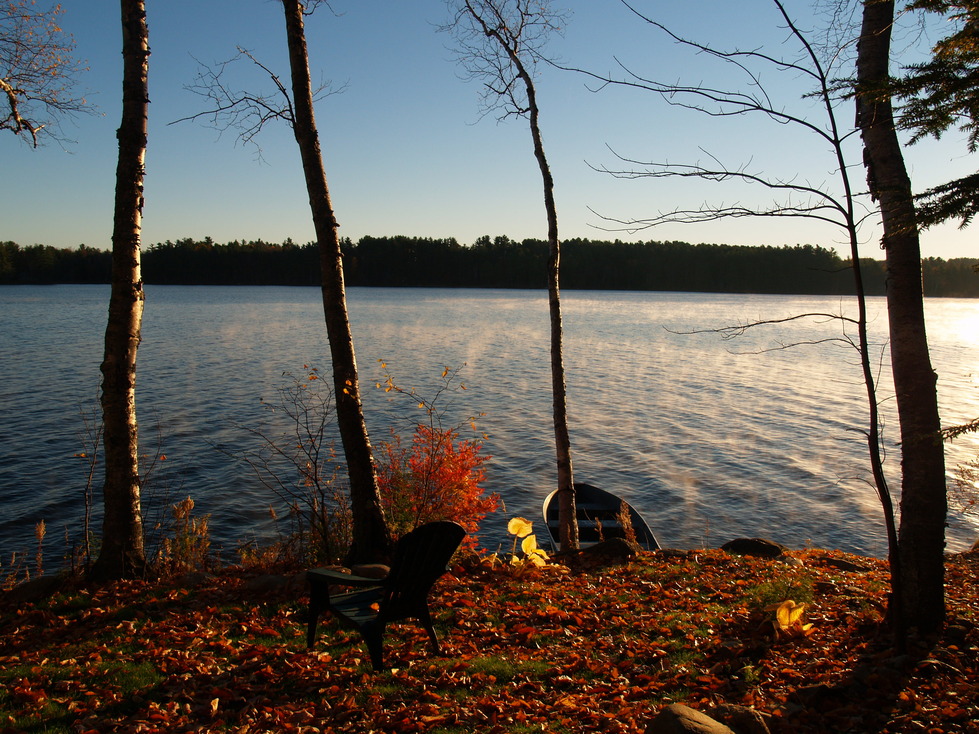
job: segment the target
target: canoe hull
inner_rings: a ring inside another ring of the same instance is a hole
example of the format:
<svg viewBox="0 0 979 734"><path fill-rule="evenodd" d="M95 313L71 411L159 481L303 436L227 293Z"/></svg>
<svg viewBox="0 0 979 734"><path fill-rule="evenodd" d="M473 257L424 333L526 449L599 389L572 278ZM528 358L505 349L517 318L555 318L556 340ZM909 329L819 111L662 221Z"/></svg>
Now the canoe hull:
<svg viewBox="0 0 979 734"><path fill-rule="evenodd" d="M586 547L611 538L626 536L626 532L619 520L622 509L627 512L637 543L646 550L655 550L659 548L659 543L643 518L631 505L613 494L592 485L576 483L575 488L580 547ZM556 489L546 497L543 504L543 518L550 537L552 548L556 550L559 546L559 510Z"/></svg>

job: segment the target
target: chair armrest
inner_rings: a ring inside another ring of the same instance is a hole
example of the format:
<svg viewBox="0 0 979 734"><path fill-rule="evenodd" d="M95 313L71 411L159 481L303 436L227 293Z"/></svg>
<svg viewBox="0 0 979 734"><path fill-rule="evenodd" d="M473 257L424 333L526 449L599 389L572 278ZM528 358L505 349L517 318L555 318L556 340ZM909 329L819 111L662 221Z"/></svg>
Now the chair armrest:
<svg viewBox="0 0 979 734"><path fill-rule="evenodd" d="M329 585L372 586L380 586L384 585L384 579L372 578L354 575L330 569L309 569L306 574L307 580L311 582L325 583Z"/></svg>

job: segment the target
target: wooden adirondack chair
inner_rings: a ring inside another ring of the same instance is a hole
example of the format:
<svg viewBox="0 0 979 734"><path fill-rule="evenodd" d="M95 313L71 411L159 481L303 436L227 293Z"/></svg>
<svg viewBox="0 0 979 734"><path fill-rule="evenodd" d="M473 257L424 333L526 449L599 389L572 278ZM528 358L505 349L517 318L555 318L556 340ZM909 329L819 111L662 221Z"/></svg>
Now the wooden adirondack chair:
<svg viewBox="0 0 979 734"><path fill-rule="evenodd" d="M325 610L331 611L342 625L357 629L365 641L375 670L384 670L382 639L387 623L410 618L416 619L429 635L435 654L441 652L428 607L428 595L436 580L446 572L449 561L467 533L458 523L444 521L426 524L403 536L394 548L390 573L383 579L361 577L327 569L307 570L310 593L307 644L311 649L314 644L318 617ZM331 587L339 585L364 587L360 590L343 593L331 593Z"/></svg>

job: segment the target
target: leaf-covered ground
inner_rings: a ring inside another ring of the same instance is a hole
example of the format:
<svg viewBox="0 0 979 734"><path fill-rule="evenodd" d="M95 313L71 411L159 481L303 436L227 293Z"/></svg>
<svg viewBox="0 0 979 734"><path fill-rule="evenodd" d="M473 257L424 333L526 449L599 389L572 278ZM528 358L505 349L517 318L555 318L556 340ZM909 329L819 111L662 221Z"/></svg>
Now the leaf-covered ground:
<svg viewBox="0 0 979 734"><path fill-rule="evenodd" d="M576 574L549 568L522 579L482 568L454 571L439 581L432 599L444 647L441 657L429 653L424 633L411 624L392 626L385 639L390 671L374 674L359 639L325 619L314 651L305 649L304 593L283 588L262 594L247 573L232 569L196 582L124 582L109 587L66 591L46 601L18 606L0 600L0 731L7 732L429 732L640 732L663 705L676 701L709 712L718 704L736 704L760 711L772 732L979 732L979 593L976 589L979 552L949 556L947 577L950 624L941 639L896 654L879 628L887 587L886 569L880 561L815 550L791 553L802 565L705 551L647 554L627 565ZM763 609L788 598L808 603L800 621L814 626L774 636L773 613Z"/></svg>

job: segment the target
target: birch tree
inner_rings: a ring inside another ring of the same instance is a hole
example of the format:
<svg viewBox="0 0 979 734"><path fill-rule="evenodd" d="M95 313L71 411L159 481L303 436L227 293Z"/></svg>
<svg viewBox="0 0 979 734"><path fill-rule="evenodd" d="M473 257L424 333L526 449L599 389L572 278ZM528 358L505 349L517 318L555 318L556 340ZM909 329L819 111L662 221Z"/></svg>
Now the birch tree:
<svg viewBox="0 0 979 734"><path fill-rule="evenodd" d="M442 30L451 32L457 42L460 63L473 78L483 81L483 102L487 110L500 110L503 117L527 117L535 156L541 174L547 226L549 253L547 269L550 330L550 359L554 429L557 467L560 544L562 550L578 548L578 533L563 351L563 329L560 296L560 263L561 253L553 179L544 148L534 76L545 43L552 34L560 31L564 16L554 10L548 0L451 0L452 21Z"/></svg>
<svg viewBox="0 0 979 734"><path fill-rule="evenodd" d="M274 88L270 95L232 89L224 85L223 68L204 70L198 82L191 89L206 97L212 104L212 109L184 119L209 117L215 126L240 128L242 139L252 142L267 122L281 119L290 125L299 148L319 255L322 283L322 301L332 362L337 419L349 478L352 519L352 543L346 559L348 563L389 560L391 540L384 516L373 462L372 449L364 418L354 344L349 322L345 293L344 270L338 223L331 200L314 112L314 104L324 89L314 89L311 80L304 19L323 3L318 0L280 0L284 15L291 81L288 85L250 53L240 49L237 59L250 60L268 76Z"/></svg>
<svg viewBox="0 0 979 734"><path fill-rule="evenodd" d="M322 277L322 297L333 367L333 376L339 426L349 475L353 531L352 545L347 559L351 562L386 560L390 552L390 538L382 510L370 443L362 407L354 346L346 307L343 264L338 225L331 201L316 127L304 24L304 4L298 0L283 0L292 83L293 129L300 151L319 252Z"/></svg>
<svg viewBox="0 0 979 734"><path fill-rule="evenodd" d="M147 139L149 42L144 0L121 0L124 72L122 121L117 133L119 144L113 224L111 290L103 360L101 364L104 462L105 466L103 530L100 553L92 571L95 577L105 579L131 577L143 573L146 565L141 511L138 454L138 430L135 399L137 351L140 343L144 295L140 267L140 244L145 152Z"/></svg>
<svg viewBox="0 0 979 734"><path fill-rule="evenodd" d="M865 324L860 330L858 343L872 417L867 434L875 486L884 509L892 580L890 619L899 645L903 645L910 626L929 634L939 629L944 618L944 530L946 507L943 451L937 405L936 380L930 361L925 330L917 224L909 179L896 133L889 92L890 31L894 20L893 0L865 0L857 53L857 130L862 134L870 195L879 203L888 273L887 296L891 359L901 433L902 485L900 527L896 529L892 501L882 466L875 379L867 356ZM672 103L720 117L756 113L825 138L836 159L842 197L794 180L752 173L744 167L725 167L715 158L708 165L647 164L645 171L613 171L621 176L695 177L716 181L740 181L798 197L766 208L709 205L693 210L674 210L647 219L621 222L634 229L671 221L693 222L745 216L803 217L839 223L847 231L858 290L861 294L857 226L867 217L857 217L854 203L859 196L850 179L843 143L853 133L837 122L836 106L849 84L840 85L822 65L819 54L789 17L781 0L772 0L791 35L802 47L805 64L772 56L760 51L722 51L677 37L660 24L632 11L682 44L732 64L748 74L747 91L723 91L700 85L663 84L632 74L625 80L602 79L603 83L628 85L659 93ZM825 128L789 113L770 99L758 76L744 64L755 61L817 81L811 96L820 100L827 114ZM861 324L866 321L863 297L858 297ZM837 48L832 59L844 59Z"/></svg>
<svg viewBox="0 0 979 734"><path fill-rule="evenodd" d="M733 337L746 329L801 318L835 319L844 330L838 339L857 350L868 406L868 421L864 430L873 485L881 505L887 539L892 588L890 611L897 630L902 630L903 574L896 519L890 487L885 474L876 361L871 354L864 283L860 267L861 225L874 214L864 203L865 194L858 190L850 174L852 166L847 154L848 142L857 132L840 121L839 109L843 94L835 81L842 56L834 53L828 63L795 22L780 0L771 1L795 51L783 56L765 50L722 49L684 38L625 3L636 16L690 52L706 56L742 75L743 85L719 88L703 83L659 82L624 67L623 79L588 73L602 85L629 87L661 95L667 103L720 119L749 116L792 128L804 139L811 137L823 146L836 174L836 185L811 183L793 167L786 173L758 171L741 162L728 164L706 150L704 162L688 164L619 158L628 168L602 168L609 174L624 178L694 178L717 183L740 183L760 190L773 198L765 203L704 204L690 209L681 207L642 218L624 219L605 217L610 226L635 231L673 222L690 224L736 218L799 218L831 224L844 233L849 248L856 295L857 318L832 313L808 314L711 330ZM761 80L774 72L805 80L798 97L816 100L819 113L795 112L793 101L777 97Z"/></svg>

